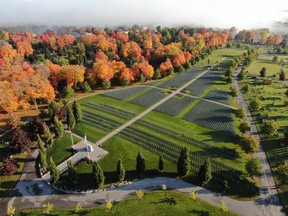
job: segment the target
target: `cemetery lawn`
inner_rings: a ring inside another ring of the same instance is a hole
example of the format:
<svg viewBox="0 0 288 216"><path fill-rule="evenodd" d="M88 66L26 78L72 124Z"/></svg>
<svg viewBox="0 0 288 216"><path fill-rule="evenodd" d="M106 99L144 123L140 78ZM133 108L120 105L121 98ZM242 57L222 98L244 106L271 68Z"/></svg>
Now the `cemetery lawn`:
<svg viewBox="0 0 288 216"><path fill-rule="evenodd" d="M169 216L176 215L188 215L199 216L203 215L226 216L234 216L238 214L228 212L224 212L218 207L207 203L197 198L194 202L187 194L180 193L182 192L170 191L169 190L164 192L162 191L144 192L144 196L140 201L133 193L132 197L126 199L117 203L114 203L111 212L107 211L104 206L101 206L93 208L84 208L80 211L79 215L92 215L90 216L99 215L116 215L120 216L135 215L141 216L152 215L165 215ZM22 216L27 215L31 216L42 215L43 210L29 210L18 212L14 215L18 216ZM56 209L51 212L54 216L58 215L75 215L74 209Z"/></svg>

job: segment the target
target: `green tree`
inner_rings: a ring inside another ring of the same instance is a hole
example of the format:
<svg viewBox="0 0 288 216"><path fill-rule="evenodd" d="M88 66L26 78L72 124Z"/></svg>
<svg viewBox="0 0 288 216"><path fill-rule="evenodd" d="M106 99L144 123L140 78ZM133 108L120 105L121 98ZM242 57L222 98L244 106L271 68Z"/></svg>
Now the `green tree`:
<svg viewBox="0 0 288 216"><path fill-rule="evenodd" d="M263 67L260 71L260 77L266 77L266 67Z"/></svg>
<svg viewBox="0 0 288 216"><path fill-rule="evenodd" d="M51 181L53 184L58 181L59 177L60 177L60 173L56 166L54 161L52 157L50 157L50 171Z"/></svg>
<svg viewBox="0 0 288 216"><path fill-rule="evenodd" d="M263 125L261 129L261 131L262 133L267 135L270 136L275 134L276 133L277 133L279 126L276 122L277 121L271 120L266 120Z"/></svg>
<svg viewBox="0 0 288 216"><path fill-rule="evenodd" d="M69 160L68 162L67 160L68 172L69 179L72 185L74 186L78 184L78 180L77 169L75 166L74 167L71 160Z"/></svg>
<svg viewBox="0 0 288 216"><path fill-rule="evenodd" d="M240 70L242 71L238 74L238 79L240 80L244 80L244 79L246 75L245 71L244 70Z"/></svg>
<svg viewBox="0 0 288 216"><path fill-rule="evenodd" d="M233 80L231 76L228 76L226 79L226 83L229 84L231 84Z"/></svg>
<svg viewBox="0 0 288 216"><path fill-rule="evenodd" d="M146 163L141 151L139 151L137 156L136 163L136 169L137 173L141 176L143 175L146 168Z"/></svg>
<svg viewBox="0 0 288 216"><path fill-rule="evenodd" d="M48 108L49 117L52 118L53 114L54 114L54 110L56 109L60 109L61 108L60 104L59 104L55 101L54 100L48 105L47 109Z"/></svg>
<svg viewBox="0 0 288 216"><path fill-rule="evenodd" d="M82 90L84 93L88 93L92 92L92 90L87 81L84 81L83 85L82 86Z"/></svg>
<svg viewBox="0 0 288 216"><path fill-rule="evenodd" d="M238 91L235 86L231 86L230 89L230 94L232 97L236 97L238 95Z"/></svg>
<svg viewBox="0 0 288 216"><path fill-rule="evenodd" d="M74 211L75 213L79 213L82 209L82 204L81 203L77 203L76 207L75 205L75 210Z"/></svg>
<svg viewBox="0 0 288 216"><path fill-rule="evenodd" d="M92 174L94 178L95 186L96 189L99 189L104 184L104 180L105 180L103 172L100 166L97 162L98 161L94 161L92 165L93 169L92 170Z"/></svg>
<svg viewBox="0 0 288 216"><path fill-rule="evenodd" d="M120 182L124 180L125 176L125 170L123 165L122 160L118 160L117 167L117 177L119 182L120 180Z"/></svg>
<svg viewBox="0 0 288 216"><path fill-rule="evenodd" d="M156 69L154 75L154 79L157 80L161 78L162 77L160 72L159 69Z"/></svg>
<svg viewBox="0 0 288 216"><path fill-rule="evenodd" d="M103 80L102 83L102 87L106 90L110 88L111 86L111 82L108 80Z"/></svg>
<svg viewBox="0 0 288 216"><path fill-rule="evenodd" d="M259 146L260 148L258 140L253 136L245 134L244 135L240 142L242 149L247 153L254 153L258 151L259 151Z"/></svg>
<svg viewBox="0 0 288 216"><path fill-rule="evenodd" d="M246 115L246 111L243 105L242 107L241 107L237 110L235 112L236 117L240 118L241 119L245 117Z"/></svg>
<svg viewBox="0 0 288 216"><path fill-rule="evenodd" d="M211 164L209 159L207 159L200 167L198 175L199 181L201 182L202 186L203 186L207 185L212 178L211 168Z"/></svg>
<svg viewBox="0 0 288 216"><path fill-rule="evenodd" d="M74 115L70 106L68 106L66 107L67 113L67 123L70 129L73 129L75 127L76 123L76 121Z"/></svg>
<svg viewBox="0 0 288 216"><path fill-rule="evenodd" d="M288 163L287 161L282 164L278 165L278 166L275 170L275 174L276 174L278 179L280 180L282 184L288 184Z"/></svg>
<svg viewBox="0 0 288 216"><path fill-rule="evenodd" d="M47 162L47 158L46 149L43 150L45 151L43 151L39 149L39 158L40 164L44 171L46 171L48 166Z"/></svg>
<svg viewBox="0 0 288 216"><path fill-rule="evenodd" d="M159 160L158 167L160 172L163 172L164 168L164 159L162 155L159 156Z"/></svg>
<svg viewBox="0 0 288 216"><path fill-rule="evenodd" d="M54 119L54 125L56 136L59 138L63 137L64 132L64 128L63 123L59 120L57 116L55 116Z"/></svg>
<svg viewBox="0 0 288 216"><path fill-rule="evenodd" d="M229 210L224 200L221 200L220 207L223 213L228 212L229 212Z"/></svg>
<svg viewBox="0 0 288 216"><path fill-rule="evenodd" d="M242 91L245 92L250 92L251 90L251 86L247 83L242 87Z"/></svg>
<svg viewBox="0 0 288 216"><path fill-rule="evenodd" d="M261 101L257 98L255 98L255 99L251 101L249 105L250 105L250 106L253 111L258 110L261 108Z"/></svg>
<svg viewBox="0 0 288 216"><path fill-rule="evenodd" d="M279 80L284 81L286 80L286 75L283 69L280 71L279 78Z"/></svg>
<svg viewBox="0 0 288 216"><path fill-rule="evenodd" d="M249 123L250 122L244 121L240 123L239 128L239 129L241 133L245 133L246 131L250 131L251 129L251 127Z"/></svg>
<svg viewBox="0 0 288 216"><path fill-rule="evenodd" d="M44 135L43 133L44 139L45 141L48 146L52 146L54 142L52 134L49 128L45 123L43 127L44 131Z"/></svg>
<svg viewBox="0 0 288 216"><path fill-rule="evenodd" d="M74 100L72 107L73 109L73 113L76 120L78 123L81 119L82 121L83 115L82 109L78 102Z"/></svg>
<svg viewBox="0 0 288 216"><path fill-rule="evenodd" d="M190 151L186 148L188 147L185 147L181 149L180 155L178 159L177 166L177 170L179 175L182 176L186 176L188 173L190 169Z"/></svg>
<svg viewBox="0 0 288 216"><path fill-rule="evenodd" d="M63 88L62 93L62 98L68 99L72 98L75 94L74 90L70 87L67 87L67 86Z"/></svg>
<svg viewBox="0 0 288 216"><path fill-rule="evenodd" d="M274 56L272 60L273 63L277 63L279 59L278 56Z"/></svg>
<svg viewBox="0 0 288 216"><path fill-rule="evenodd" d="M262 173L262 165L260 161L260 159L258 156L257 158L253 158L246 163L246 169L249 175L252 176L260 176Z"/></svg>

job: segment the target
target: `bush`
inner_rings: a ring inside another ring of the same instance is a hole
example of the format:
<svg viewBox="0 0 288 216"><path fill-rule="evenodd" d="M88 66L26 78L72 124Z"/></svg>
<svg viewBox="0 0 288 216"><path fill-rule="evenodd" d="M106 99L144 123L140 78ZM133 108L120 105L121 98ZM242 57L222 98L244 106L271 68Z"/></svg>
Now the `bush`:
<svg viewBox="0 0 288 216"><path fill-rule="evenodd" d="M257 98L255 98L255 99L251 101L249 105L250 105L250 107L253 111L258 110L261 108L261 101Z"/></svg>
<svg viewBox="0 0 288 216"><path fill-rule="evenodd" d="M274 56L272 60L273 63L277 63L279 59L278 60L278 56Z"/></svg>
<svg viewBox="0 0 288 216"><path fill-rule="evenodd" d="M244 107L242 105L242 107L235 111L236 118L237 117L241 119L245 117L246 115L246 111Z"/></svg>
<svg viewBox="0 0 288 216"><path fill-rule="evenodd" d="M260 77L266 77L266 67L263 67L260 71Z"/></svg>
<svg viewBox="0 0 288 216"><path fill-rule="evenodd" d="M239 126L239 129L241 133L245 133L246 131L250 131L251 127L249 123L250 122L245 121L243 122L241 122Z"/></svg>
<svg viewBox="0 0 288 216"><path fill-rule="evenodd" d="M263 82L264 85L271 85L275 82L271 79L264 79Z"/></svg>
<svg viewBox="0 0 288 216"><path fill-rule="evenodd" d="M106 90L110 88L111 86L111 82L108 80L103 80L102 85L102 87Z"/></svg>
<svg viewBox="0 0 288 216"><path fill-rule="evenodd" d="M248 92L251 91L251 87L247 82L242 88L243 93L244 92Z"/></svg>
<svg viewBox="0 0 288 216"><path fill-rule="evenodd" d="M20 128L17 128L13 130L11 137L11 141L9 145L10 149L11 149L19 153L21 153L29 151L32 144L32 142L28 136L28 135L25 131Z"/></svg>
<svg viewBox="0 0 288 216"><path fill-rule="evenodd" d="M82 90L84 93L88 93L92 92L92 89L89 85L87 81L85 81L82 86Z"/></svg>
<svg viewBox="0 0 288 216"><path fill-rule="evenodd" d="M18 169L18 165L16 160L11 156L8 157L4 160L0 169L0 174L4 176L10 176L14 174Z"/></svg>
<svg viewBox="0 0 288 216"><path fill-rule="evenodd" d="M286 75L283 69L280 71L279 78L279 80L284 81L286 80Z"/></svg>

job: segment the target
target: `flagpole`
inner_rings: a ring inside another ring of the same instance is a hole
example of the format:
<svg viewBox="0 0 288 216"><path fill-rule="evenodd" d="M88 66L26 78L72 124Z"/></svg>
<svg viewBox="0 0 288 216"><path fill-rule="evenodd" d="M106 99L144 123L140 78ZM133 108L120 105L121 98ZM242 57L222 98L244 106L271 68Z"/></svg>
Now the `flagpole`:
<svg viewBox="0 0 288 216"><path fill-rule="evenodd" d="M86 136L86 132L85 134L84 143L86 146L87 153L88 157L89 162L90 160L89 152L87 139Z"/></svg>

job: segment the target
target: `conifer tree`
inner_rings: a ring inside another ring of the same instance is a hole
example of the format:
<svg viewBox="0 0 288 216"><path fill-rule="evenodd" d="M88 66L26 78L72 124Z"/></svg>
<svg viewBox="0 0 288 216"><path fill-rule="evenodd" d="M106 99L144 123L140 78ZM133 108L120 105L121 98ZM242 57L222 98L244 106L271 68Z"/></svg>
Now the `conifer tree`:
<svg viewBox="0 0 288 216"><path fill-rule="evenodd" d="M74 101L72 106L73 110L73 112L76 122L80 122L78 121L82 120L83 116L82 108L81 107L77 101Z"/></svg>
<svg viewBox="0 0 288 216"><path fill-rule="evenodd" d="M63 137L64 132L64 128L63 123L58 119L59 118L55 116L54 119L54 125L56 136L59 138Z"/></svg>
<svg viewBox="0 0 288 216"><path fill-rule="evenodd" d="M205 160L205 161L203 165L201 165L198 176L199 177L199 181L201 182L203 186L207 185L212 178L211 168L211 164L209 159Z"/></svg>
<svg viewBox="0 0 288 216"><path fill-rule="evenodd" d="M60 176L60 173L56 166L54 161L52 157L50 157L50 170L51 182L53 183L57 182Z"/></svg>
<svg viewBox="0 0 288 216"><path fill-rule="evenodd" d="M159 159L159 163L158 167L161 173L162 171L163 173L164 167L164 160L162 155L160 155Z"/></svg>
<svg viewBox="0 0 288 216"><path fill-rule="evenodd" d="M186 176L188 173L190 169L190 159L189 155L190 151L185 147L181 149L181 151L177 164L177 170L180 176Z"/></svg>
<svg viewBox="0 0 288 216"><path fill-rule="evenodd" d="M70 129L73 129L75 127L76 123L74 115L70 106L67 106L67 123Z"/></svg>
<svg viewBox="0 0 288 216"><path fill-rule="evenodd" d="M78 182L77 169L72 163L70 159L68 162L67 160L68 171L68 175L70 179L70 181L73 186L77 185Z"/></svg>
<svg viewBox="0 0 288 216"><path fill-rule="evenodd" d="M136 163L136 169L137 173L141 176L143 175L146 167L146 163L141 151L139 151L137 156Z"/></svg>
<svg viewBox="0 0 288 216"><path fill-rule="evenodd" d="M122 160L118 160L117 167L117 175L118 181L123 181L125 177L125 170L123 165Z"/></svg>
<svg viewBox="0 0 288 216"><path fill-rule="evenodd" d="M97 162L98 161L94 161L92 165L93 166L92 173L92 174L94 178L95 184L95 188L98 189L104 184L104 175L102 170L100 166Z"/></svg>

